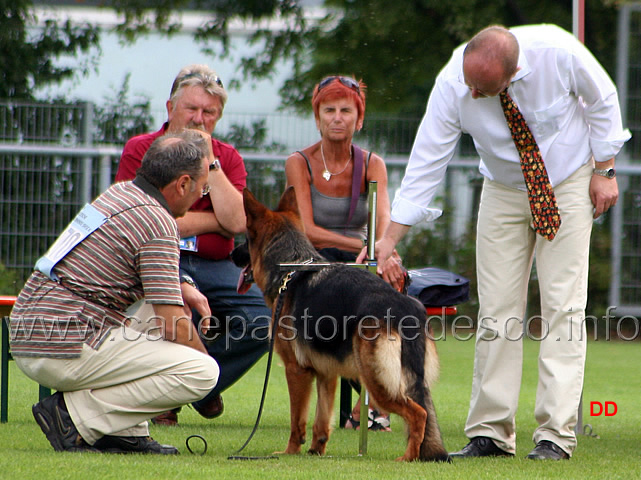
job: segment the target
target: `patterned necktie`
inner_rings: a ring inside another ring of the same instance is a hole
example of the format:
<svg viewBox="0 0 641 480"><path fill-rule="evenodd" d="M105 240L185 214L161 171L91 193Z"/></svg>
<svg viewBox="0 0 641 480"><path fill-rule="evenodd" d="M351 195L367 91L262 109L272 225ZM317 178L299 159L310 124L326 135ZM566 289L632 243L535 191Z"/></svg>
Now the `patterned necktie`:
<svg viewBox="0 0 641 480"><path fill-rule="evenodd" d="M553 240L561 224L561 220L556 199L538 146L529 128L517 106L506 91L500 92L500 99L508 126L520 157L520 162L528 193L528 198L533 219L534 231L548 240Z"/></svg>

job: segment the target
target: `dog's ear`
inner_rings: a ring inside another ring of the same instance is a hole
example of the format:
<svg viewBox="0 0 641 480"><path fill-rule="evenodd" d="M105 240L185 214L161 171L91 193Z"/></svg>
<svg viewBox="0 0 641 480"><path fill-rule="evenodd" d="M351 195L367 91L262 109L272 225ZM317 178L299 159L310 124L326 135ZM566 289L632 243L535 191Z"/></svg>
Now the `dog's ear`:
<svg viewBox="0 0 641 480"><path fill-rule="evenodd" d="M246 215L246 221L247 229L250 230L253 224L259 219L264 217L268 209L261 203L258 201L248 188L243 188L243 202Z"/></svg>
<svg viewBox="0 0 641 480"><path fill-rule="evenodd" d="M276 211L281 212L290 212L294 213L299 217L299 211L295 191L293 186L289 186L282 195L280 200Z"/></svg>

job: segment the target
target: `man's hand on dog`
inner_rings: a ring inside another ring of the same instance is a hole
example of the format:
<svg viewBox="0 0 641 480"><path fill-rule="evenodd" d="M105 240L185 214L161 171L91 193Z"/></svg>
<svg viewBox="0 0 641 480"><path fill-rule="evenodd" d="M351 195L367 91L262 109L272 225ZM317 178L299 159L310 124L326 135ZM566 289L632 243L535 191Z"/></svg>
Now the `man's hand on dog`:
<svg viewBox="0 0 641 480"><path fill-rule="evenodd" d="M376 242L375 251L375 257L378 261L377 274L398 291L399 291L403 288L405 274L402 267L402 260L393 245L389 254L384 250L380 250L379 243L380 245L381 240ZM358 263L364 263L367 259L367 248L365 246L355 261Z"/></svg>
<svg viewBox="0 0 641 480"><path fill-rule="evenodd" d="M402 267L402 261L400 256L395 249L392 254L385 262L383 266L382 278L388 283L392 285L397 291L401 291L404 285L405 273Z"/></svg>

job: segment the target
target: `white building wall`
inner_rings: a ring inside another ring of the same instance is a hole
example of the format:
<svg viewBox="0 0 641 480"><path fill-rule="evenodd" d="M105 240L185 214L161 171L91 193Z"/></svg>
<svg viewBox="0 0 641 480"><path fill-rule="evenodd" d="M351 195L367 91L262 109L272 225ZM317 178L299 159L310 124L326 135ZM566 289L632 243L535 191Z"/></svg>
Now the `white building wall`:
<svg viewBox="0 0 641 480"><path fill-rule="evenodd" d="M274 113L281 102L277 92L291 71L291 67L285 63L279 66L272 79L258 81L254 79L243 80L237 66L238 59L252 50L245 40L254 26L238 22L230 27L232 56L225 59L215 58L203 52L203 44L193 40L193 31L207 18L205 13L191 13L182 15L183 31L169 38L153 33L139 38L132 44L124 45L113 30L119 19L112 10L84 7L39 7L36 12L39 22L49 18L99 24L102 28L101 41L102 54L96 58L62 58L59 62L76 66L88 61L97 61L95 68L88 76L65 81L59 85L46 87L36 93L43 98L62 95L69 99L89 101L99 104L104 102L104 98L119 90L127 74L130 74L129 92L131 96L144 95L150 98L154 117L158 123L165 119L165 105L172 82L181 68L192 63L204 63L215 69L227 87L232 79L241 80L240 90L230 89L225 112L236 113ZM280 28L277 21L267 25L271 28ZM317 15L317 10L311 9L310 15ZM219 51L220 47L214 44L214 50Z"/></svg>

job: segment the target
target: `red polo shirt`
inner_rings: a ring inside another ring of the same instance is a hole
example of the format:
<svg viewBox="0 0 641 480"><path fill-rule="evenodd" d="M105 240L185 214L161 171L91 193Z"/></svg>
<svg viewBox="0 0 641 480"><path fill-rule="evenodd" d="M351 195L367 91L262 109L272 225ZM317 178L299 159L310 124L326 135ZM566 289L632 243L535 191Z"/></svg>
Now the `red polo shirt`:
<svg viewBox="0 0 641 480"><path fill-rule="evenodd" d="M115 179L117 182L131 180L135 177L136 171L140 166L144 155L153 141L157 138L165 134L168 127L166 122L158 132L139 135L132 138L125 145L119 164ZM233 186L241 192L246 185L247 174L242 157L235 148L228 144L218 141L212 137L212 147L214 155L219 159L223 171ZM197 252L189 252L205 258L216 260L227 258L234 246L234 238L229 239L215 233L208 233L197 236ZM191 211L211 211L212 207L210 195L206 195L192 204Z"/></svg>

